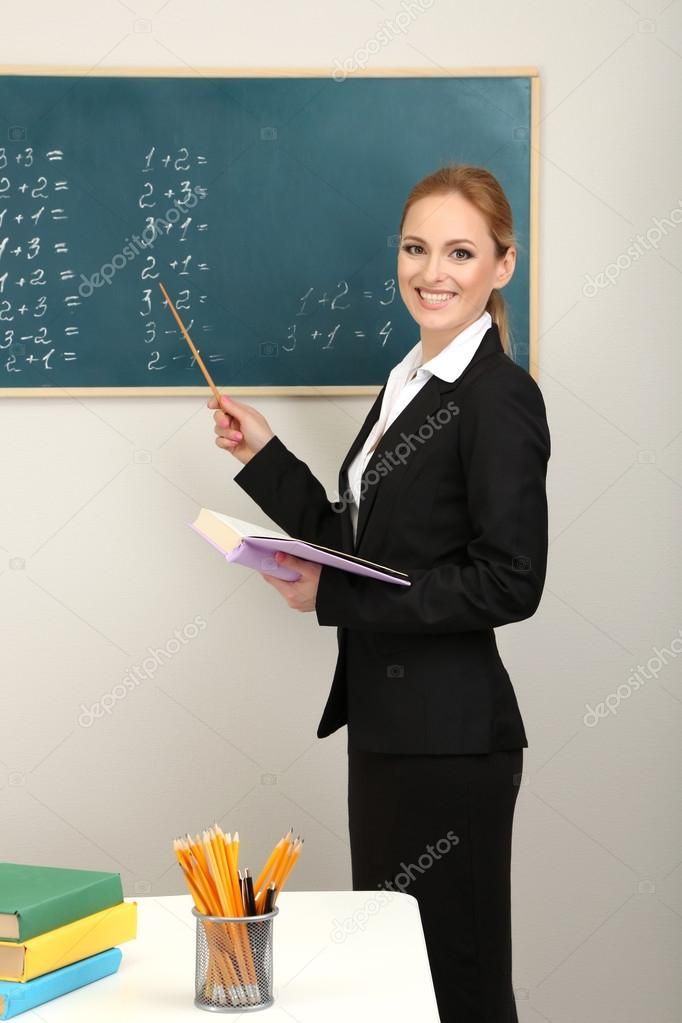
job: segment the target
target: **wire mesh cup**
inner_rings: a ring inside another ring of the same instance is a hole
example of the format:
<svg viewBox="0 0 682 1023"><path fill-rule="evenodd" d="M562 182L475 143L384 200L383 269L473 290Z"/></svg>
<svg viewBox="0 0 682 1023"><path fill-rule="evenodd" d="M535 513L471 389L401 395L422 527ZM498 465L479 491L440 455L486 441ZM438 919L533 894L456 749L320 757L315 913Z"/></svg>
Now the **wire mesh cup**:
<svg viewBox="0 0 682 1023"><path fill-rule="evenodd" d="M197 919L194 1005L200 1008L220 1012L241 1012L266 1008L273 1003L273 921L279 910L276 906L270 913L248 917L224 917L201 914L194 906L191 911Z"/></svg>

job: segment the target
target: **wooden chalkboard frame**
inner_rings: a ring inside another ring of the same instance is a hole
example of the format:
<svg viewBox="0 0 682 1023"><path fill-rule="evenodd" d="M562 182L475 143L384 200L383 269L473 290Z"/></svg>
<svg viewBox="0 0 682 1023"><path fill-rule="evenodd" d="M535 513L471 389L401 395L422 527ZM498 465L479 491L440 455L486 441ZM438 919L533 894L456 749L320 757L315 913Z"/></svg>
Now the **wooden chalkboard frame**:
<svg viewBox="0 0 682 1023"><path fill-rule="evenodd" d="M524 77L530 78L530 126L529 319L529 370L532 377L538 380L538 292L540 84L539 71L536 67L444 68L389 67L349 71L347 77L359 78L386 77ZM0 75L110 77L175 77L179 78L216 77L256 78L261 77L325 77L330 74L328 68L259 68L117 67L0 65ZM16 388L0 388L0 397L72 397L104 396L125 397L180 396L211 396L210 388L206 384L200 386L148 387L82 387L67 388L59 386ZM214 380L219 389L235 395L310 396L377 395L381 389L379 385L270 386L233 386Z"/></svg>

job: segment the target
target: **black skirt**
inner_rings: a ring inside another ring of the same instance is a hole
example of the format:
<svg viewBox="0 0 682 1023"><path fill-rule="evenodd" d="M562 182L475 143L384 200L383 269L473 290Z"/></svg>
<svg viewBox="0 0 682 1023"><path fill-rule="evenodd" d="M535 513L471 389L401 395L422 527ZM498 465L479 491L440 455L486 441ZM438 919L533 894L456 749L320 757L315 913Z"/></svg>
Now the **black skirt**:
<svg viewBox="0 0 682 1023"><path fill-rule="evenodd" d="M355 750L348 744L348 804L353 890L401 890L417 898L440 1017L444 1023L518 1023L512 985L510 878L513 812L522 776L523 749L480 754L414 755L375 753Z"/></svg>

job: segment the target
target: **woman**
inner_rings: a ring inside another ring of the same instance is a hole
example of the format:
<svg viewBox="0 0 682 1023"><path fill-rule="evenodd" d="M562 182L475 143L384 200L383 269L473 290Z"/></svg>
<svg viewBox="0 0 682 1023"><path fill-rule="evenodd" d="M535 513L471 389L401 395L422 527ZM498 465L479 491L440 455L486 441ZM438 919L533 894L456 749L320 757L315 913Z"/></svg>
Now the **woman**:
<svg viewBox="0 0 682 1023"><path fill-rule="evenodd" d="M244 464L234 479L289 534L408 572L410 588L378 582L278 554L278 560L301 573L294 584L264 575L296 611L315 611L319 624L337 626L339 655L331 691L317 734L323 737L348 723L348 797L353 889L397 888L417 898L441 1020L462 1023L510 1023L517 1020L511 973L510 869L513 814L527 740L512 685L497 650L493 628L531 616L539 604L547 568L547 507L545 485L550 440L542 394L531 376L508 356L507 316L501 291L513 274L516 256L510 207L497 180L485 169L462 165L443 167L413 187L401 216L398 279L401 297L420 328L420 340L393 369L340 469L338 502L330 503L320 482L283 444L256 409L227 398L215 417L216 443Z"/></svg>

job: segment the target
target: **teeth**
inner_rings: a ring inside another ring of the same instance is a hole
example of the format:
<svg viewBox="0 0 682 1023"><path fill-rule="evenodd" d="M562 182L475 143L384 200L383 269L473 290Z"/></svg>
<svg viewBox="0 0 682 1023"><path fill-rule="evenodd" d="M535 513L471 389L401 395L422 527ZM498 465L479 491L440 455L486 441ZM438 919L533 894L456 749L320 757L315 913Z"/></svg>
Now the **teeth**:
<svg viewBox="0 0 682 1023"><path fill-rule="evenodd" d="M417 289L421 297L424 301L436 304L441 304L448 301L455 293L449 293L445 294L441 293L431 293L427 292L422 289Z"/></svg>

